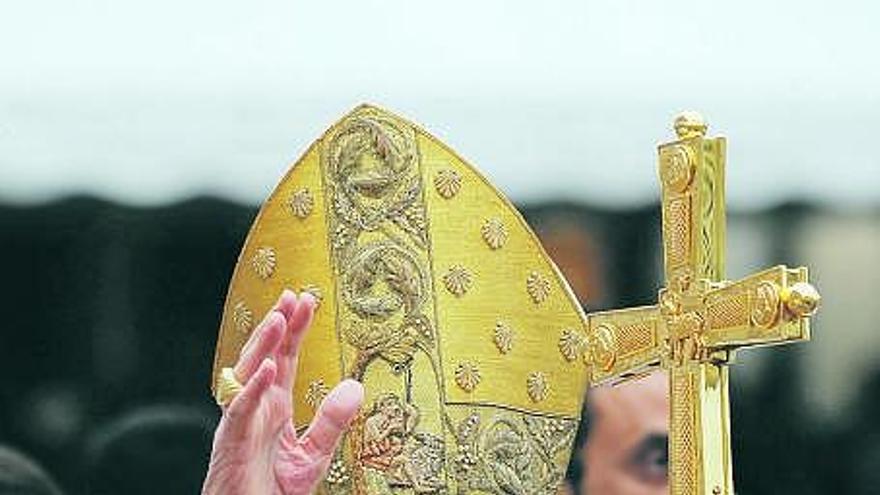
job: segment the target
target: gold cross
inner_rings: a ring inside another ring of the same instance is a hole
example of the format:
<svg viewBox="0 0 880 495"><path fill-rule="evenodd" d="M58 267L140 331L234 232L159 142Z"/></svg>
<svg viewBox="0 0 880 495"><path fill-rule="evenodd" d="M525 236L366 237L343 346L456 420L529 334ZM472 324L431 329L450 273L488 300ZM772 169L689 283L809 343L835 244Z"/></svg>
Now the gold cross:
<svg viewBox="0 0 880 495"><path fill-rule="evenodd" d="M588 316L589 352L593 363L591 382L595 383L623 381L660 366L669 373L670 427L669 459L670 493L676 495L733 495L728 384L728 366L737 348L809 340L809 317L815 312L821 296L808 281L807 269L777 266L733 282L724 280L725 211L724 198L725 137L705 138L707 126L697 113L685 112L674 120L678 140L658 146L658 162L662 191L661 197L665 282L656 305L595 313Z"/></svg>

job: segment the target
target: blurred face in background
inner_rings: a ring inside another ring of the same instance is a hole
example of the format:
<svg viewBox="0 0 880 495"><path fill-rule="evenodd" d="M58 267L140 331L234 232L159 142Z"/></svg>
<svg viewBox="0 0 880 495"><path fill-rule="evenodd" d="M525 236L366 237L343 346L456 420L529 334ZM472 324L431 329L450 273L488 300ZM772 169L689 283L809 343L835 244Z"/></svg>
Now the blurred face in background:
<svg viewBox="0 0 880 495"><path fill-rule="evenodd" d="M668 417L669 404L667 374L658 371L644 378L614 387L601 387L591 390L588 397L592 413L588 436L582 454L584 474L581 480L580 493L584 495L664 495L668 493L667 461Z"/></svg>

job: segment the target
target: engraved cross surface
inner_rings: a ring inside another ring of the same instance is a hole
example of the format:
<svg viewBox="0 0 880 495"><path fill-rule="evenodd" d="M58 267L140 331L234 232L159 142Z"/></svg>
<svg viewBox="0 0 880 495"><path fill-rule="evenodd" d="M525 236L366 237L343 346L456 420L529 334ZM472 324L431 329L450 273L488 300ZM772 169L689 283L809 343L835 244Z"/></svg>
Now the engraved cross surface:
<svg viewBox="0 0 880 495"><path fill-rule="evenodd" d="M677 140L658 146L658 166L662 190L661 197L665 282L656 305L594 313L588 316L589 350L593 364L591 383L622 381L660 366L668 372L670 383L670 493L677 495L733 495L728 385L728 366L737 348L810 340L809 319L819 304L819 294L808 281L807 269L777 266L733 282L724 279L725 210L724 197L725 137L705 138L706 125L699 115L689 111L675 118Z"/></svg>

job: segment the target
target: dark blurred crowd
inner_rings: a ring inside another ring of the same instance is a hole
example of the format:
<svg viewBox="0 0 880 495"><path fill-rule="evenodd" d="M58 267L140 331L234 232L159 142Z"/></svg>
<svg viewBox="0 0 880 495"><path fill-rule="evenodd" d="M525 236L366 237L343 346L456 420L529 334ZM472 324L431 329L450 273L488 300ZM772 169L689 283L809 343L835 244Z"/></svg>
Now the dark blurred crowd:
<svg viewBox="0 0 880 495"><path fill-rule="evenodd" d="M132 208L89 198L72 198L37 207L0 206L0 259L4 260L2 359L0 408L0 493L86 494L197 493L204 474L218 413L209 394L209 380L218 323L229 277L256 209L213 199L199 199L159 208ZM735 474L738 494L861 494L875 492L880 481L880 368L863 379L853 405L845 412L823 421L803 412L810 408L810 384L804 382L804 346L774 349L766 358L758 379L745 383L732 373ZM562 203L524 206L523 211L589 311L653 302L659 283L659 217L655 205L619 211ZM786 205L753 214L763 222L785 226L814 214L815 209L805 205ZM787 247L772 241L765 260L754 260L757 265L777 262ZM815 332L845 332L817 327Z"/></svg>

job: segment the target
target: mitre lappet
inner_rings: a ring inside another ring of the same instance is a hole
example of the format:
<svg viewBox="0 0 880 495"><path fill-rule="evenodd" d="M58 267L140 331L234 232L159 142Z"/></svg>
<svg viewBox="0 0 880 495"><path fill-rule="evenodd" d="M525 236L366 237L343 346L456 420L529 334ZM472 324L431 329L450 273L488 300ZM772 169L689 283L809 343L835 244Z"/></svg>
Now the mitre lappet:
<svg viewBox="0 0 880 495"><path fill-rule="evenodd" d="M270 309L283 288L309 292L319 301L314 322L303 343L293 393L295 427L305 429L322 399L337 382L350 376L365 383L365 403L337 451L320 492L331 494L555 494L564 477L588 384L635 375L656 366L682 366L697 391L713 375L698 366L724 366L728 349L740 345L808 339L807 320L819 297L812 297L804 269L774 268L741 283L720 283L720 272L706 272L699 266L713 263L694 254L671 252L695 263L690 271L669 264L671 241L697 251L699 233L673 231L667 237L666 217L681 212L664 210L668 284L658 305L588 318L570 288L516 208L473 167L423 129L384 110L364 104L330 127L297 161L263 205L245 241L228 290L215 359L215 377L234 362L258 319ZM669 191L703 187L693 178L709 149L660 149L661 177ZM678 476L695 475L693 493L733 492L726 469L717 476L700 465ZM729 338L709 337L713 301L744 312L743 320L720 322L731 328L747 328ZM679 144L703 139L699 122L683 122ZM696 450L706 441L698 424L693 442ZM681 228L707 228L693 221ZM689 310L703 321L688 319ZM696 415L681 421L699 422Z"/></svg>

